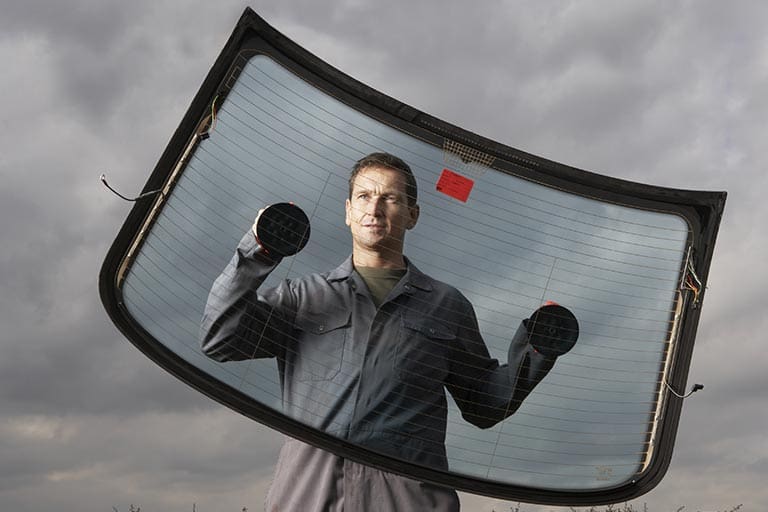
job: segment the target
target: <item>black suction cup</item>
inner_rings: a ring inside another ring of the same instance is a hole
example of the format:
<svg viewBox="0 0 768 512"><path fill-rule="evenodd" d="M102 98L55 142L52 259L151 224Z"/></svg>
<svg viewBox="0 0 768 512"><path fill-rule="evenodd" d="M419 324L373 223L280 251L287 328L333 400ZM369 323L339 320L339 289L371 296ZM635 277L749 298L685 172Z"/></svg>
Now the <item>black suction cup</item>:
<svg viewBox="0 0 768 512"><path fill-rule="evenodd" d="M549 303L537 309L531 317L523 322L528 332L530 344L538 351L548 357L554 357L562 355L571 350L577 341L579 333L579 326L576 318L570 310L557 304Z"/></svg>
<svg viewBox="0 0 768 512"><path fill-rule="evenodd" d="M302 209L292 203L276 203L263 210L258 218L256 228L256 236L259 243L271 256L283 257L295 254L302 250L308 241L310 233L310 224L308 218Z"/></svg>

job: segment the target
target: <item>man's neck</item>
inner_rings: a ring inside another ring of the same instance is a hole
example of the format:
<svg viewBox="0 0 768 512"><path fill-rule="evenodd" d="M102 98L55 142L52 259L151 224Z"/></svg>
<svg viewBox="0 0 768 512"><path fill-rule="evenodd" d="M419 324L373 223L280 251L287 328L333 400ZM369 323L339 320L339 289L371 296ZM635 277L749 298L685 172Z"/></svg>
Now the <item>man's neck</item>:
<svg viewBox="0 0 768 512"><path fill-rule="evenodd" d="M353 262L356 267L363 267L384 268L399 269L406 268L405 260L401 252L390 251L384 254L372 251L360 250L353 247Z"/></svg>

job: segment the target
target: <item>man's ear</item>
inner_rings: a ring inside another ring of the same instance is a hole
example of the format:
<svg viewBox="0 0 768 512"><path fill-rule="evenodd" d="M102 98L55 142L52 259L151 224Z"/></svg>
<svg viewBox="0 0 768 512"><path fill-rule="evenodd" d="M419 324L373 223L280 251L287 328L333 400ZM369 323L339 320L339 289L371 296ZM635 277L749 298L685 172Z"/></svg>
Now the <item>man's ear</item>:
<svg viewBox="0 0 768 512"><path fill-rule="evenodd" d="M419 217L420 209L417 204L409 207L409 211L410 217L408 222L405 227L409 230L415 227Z"/></svg>
<svg viewBox="0 0 768 512"><path fill-rule="evenodd" d="M349 199L346 199L345 204L345 223L347 226L351 226L351 203Z"/></svg>

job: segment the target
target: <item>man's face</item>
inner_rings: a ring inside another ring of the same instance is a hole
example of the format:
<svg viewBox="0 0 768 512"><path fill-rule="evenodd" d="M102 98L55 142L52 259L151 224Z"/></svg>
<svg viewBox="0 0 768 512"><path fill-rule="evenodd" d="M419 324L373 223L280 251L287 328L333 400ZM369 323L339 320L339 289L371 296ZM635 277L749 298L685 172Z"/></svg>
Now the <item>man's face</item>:
<svg viewBox="0 0 768 512"><path fill-rule="evenodd" d="M418 219L418 206L408 206L405 181L402 175L398 171L378 166L363 168L357 175L353 184L351 198L346 200L346 224L350 227L353 240L353 249L376 253L385 258L399 258L402 254L405 231L412 228Z"/></svg>

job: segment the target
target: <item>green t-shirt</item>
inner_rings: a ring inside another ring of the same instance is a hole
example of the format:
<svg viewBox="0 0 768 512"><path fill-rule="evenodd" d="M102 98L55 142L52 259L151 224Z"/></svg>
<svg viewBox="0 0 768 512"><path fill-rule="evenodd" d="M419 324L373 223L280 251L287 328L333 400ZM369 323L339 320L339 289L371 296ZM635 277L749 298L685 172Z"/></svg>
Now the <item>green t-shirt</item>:
<svg viewBox="0 0 768 512"><path fill-rule="evenodd" d="M390 292L406 272L406 269L377 268L378 267L355 267L355 269L365 282L370 292L376 306L378 308Z"/></svg>

